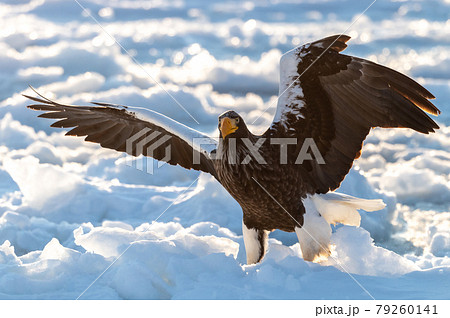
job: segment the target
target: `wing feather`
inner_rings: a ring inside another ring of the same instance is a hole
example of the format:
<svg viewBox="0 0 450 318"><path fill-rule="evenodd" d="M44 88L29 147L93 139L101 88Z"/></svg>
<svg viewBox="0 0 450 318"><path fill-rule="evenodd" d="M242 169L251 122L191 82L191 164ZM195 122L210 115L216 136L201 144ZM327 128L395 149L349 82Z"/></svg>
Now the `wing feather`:
<svg viewBox="0 0 450 318"><path fill-rule="evenodd" d="M86 141L98 143L103 147L131 154L136 156L142 154L153 157L158 160L163 160L173 165L179 165L185 168L199 170L210 173L216 177L216 172L210 154L211 149L215 149L217 145L216 141L208 136L173 120L161 114L149 110L146 115L128 111L132 107L121 106L104 103L94 103L96 106L78 106L61 104L50 100L39 94L39 97L23 95L38 104L29 105L28 108L45 112L37 116L42 118L57 119L50 127L71 128L65 135L78 136L85 136ZM197 137L208 141L208 146L204 147L194 142ZM170 147L170 155L165 151Z"/></svg>
<svg viewBox="0 0 450 318"><path fill-rule="evenodd" d="M280 60L280 95L278 101L277 111L271 126L263 136L268 137L297 137L298 143L302 143L307 138L313 138L325 162L322 166L315 162L303 164L298 168L307 171L318 193L325 193L338 187L350 169L355 158L360 156L363 141L372 127L393 127L410 128L425 134L432 132L439 127L426 113L437 115L441 112L428 100L435 98L430 92L412 79L396 71L369 61L339 53L347 47L346 42L351 38L343 35L335 35L297 48L286 53ZM298 155L299 145L287 154L294 158Z"/></svg>

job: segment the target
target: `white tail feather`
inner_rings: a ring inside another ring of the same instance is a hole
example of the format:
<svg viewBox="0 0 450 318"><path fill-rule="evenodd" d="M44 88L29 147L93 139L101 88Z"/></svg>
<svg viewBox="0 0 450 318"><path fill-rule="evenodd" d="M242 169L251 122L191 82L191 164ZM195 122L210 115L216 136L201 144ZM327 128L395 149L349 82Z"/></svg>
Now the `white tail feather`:
<svg viewBox="0 0 450 318"><path fill-rule="evenodd" d="M353 197L348 195L334 192L310 196L319 212L329 224L341 223L347 225L356 226L360 226L361 217L357 210L360 209L367 211L376 211L382 209L386 206L381 199L370 200Z"/></svg>
<svg viewBox="0 0 450 318"><path fill-rule="evenodd" d="M332 192L324 194L316 194L308 197L303 200L306 212L304 215L304 222L302 227L296 227L295 230L299 240L304 260L312 261L319 261L328 257L330 253L331 224L341 223L347 225L356 226L360 226L361 217L357 210L362 209L368 211L374 211L382 209L386 206L381 199L372 200L362 199L339 193Z"/></svg>

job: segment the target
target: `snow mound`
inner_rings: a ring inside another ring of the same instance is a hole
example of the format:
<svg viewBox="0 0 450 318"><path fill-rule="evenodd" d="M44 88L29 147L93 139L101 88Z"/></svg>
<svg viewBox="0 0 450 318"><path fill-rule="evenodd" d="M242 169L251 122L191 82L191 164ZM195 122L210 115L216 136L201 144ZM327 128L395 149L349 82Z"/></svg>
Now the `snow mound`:
<svg viewBox="0 0 450 318"><path fill-rule="evenodd" d="M335 258L331 258L328 262L339 268L341 265L343 270L353 274L376 276L403 275L410 272L419 270L419 267L412 262L391 251L385 249L374 245L373 240L368 232L361 228L353 228L345 226L336 231L332 237L332 243L335 247Z"/></svg>
<svg viewBox="0 0 450 318"><path fill-rule="evenodd" d="M16 160L6 159L4 162L4 167L19 187L24 197L24 202L29 205L39 210L53 209L59 205L61 201L70 200L79 187L82 183L82 179L78 176L67 172L60 167L48 164L40 164L38 159L34 157L26 157Z"/></svg>
<svg viewBox="0 0 450 318"><path fill-rule="evenodd" d="M99 226L86 223L75 229L73 239L75 244L72 248L64 247L57 238L52 238L42 250L19 256L15 254L14 248L7 240L0 248L0 266L15 266L17 271L4 274L0 280L0 294L8 291L15 298L33 298L33 294L39 294L41 298L65 298L152 299L189 299L193 298L210 299L285 298L317 298L328 289L331 298L343 298L338 294L343 287L355 293L355 297L365 299L370 297L361 292L347 273L367 276L357 276L363 285L370 284L369 276L391 277L394 285L397 279L406 280L404 274L420 270L413 262L390 251L374 245L367 230L353 227L343 227L333 234L332 241L336 247L334 258L320 265L303 261L298 243L290 247L270 238L269 252L260 264L244 265L245 256L241 237L211 222L202 222L186 228L174 222L163 222L146 223L134 228L123 222L106 222ZM339 288L319 284L320 279L336 278L341 282ZM90 288L85 290L104 270L104 275ZM264 285L267 289L263 294L260 290Z"/></svg>

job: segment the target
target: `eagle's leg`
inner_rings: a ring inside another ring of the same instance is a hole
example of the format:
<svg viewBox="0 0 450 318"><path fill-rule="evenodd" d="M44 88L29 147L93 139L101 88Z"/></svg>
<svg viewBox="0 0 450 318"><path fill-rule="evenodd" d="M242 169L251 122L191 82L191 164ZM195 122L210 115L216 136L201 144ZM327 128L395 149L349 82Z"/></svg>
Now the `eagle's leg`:
<svg viewBox="0 0 450 318"><path fill-rule="evenodd" d="M303 201L305 209L305 213L303 216L303 225L300 227L295 227L295 231L299 240L300 246L302 251L303 259L307 261L318 261L326 259L330 254L330 240L332 231L330 225L319 212L309 198L308 198Z"/></svg>
<svg viewBox="0 0 450 318"><path fill-rule="evenodd" d="M260 262L264 256L267 251L268 247L268 237L269 231L255 228L256 227L247 227L243 219L242 225L244 242L247 258L247 264L254 264Z"/></svg>

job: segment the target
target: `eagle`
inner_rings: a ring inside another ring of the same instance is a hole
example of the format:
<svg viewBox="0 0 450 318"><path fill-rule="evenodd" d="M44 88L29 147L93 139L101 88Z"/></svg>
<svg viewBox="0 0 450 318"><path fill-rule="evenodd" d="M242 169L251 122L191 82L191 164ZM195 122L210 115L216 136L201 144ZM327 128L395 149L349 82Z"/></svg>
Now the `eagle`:
<svg viewBox="0 0 450 318"><path fill-rule="evenodd" d="M276 229L296 233L299 240L303 259L307 261L319 261L330 256L331 224L340 223L359 227L361 218L357 210L377 211L385 206L381 199L366 200L335 192L361 153L363 142L372 128L410 128L426 135L439 127L426 113L437 115L441 112L428 100L435 98L430 92L412 79L396 71L365 59L342 54L350 37L345 35L334 35L298 47L282 55L280 62L279 96L275 116L269 128L262 135L255 135L248 128L243 118L231 109L218 117L219 138L214 138L152 110L138 111L131 107L97 102L90 106L65 105L46 98L40 94L36 97L23 95L37 103L27 106L31 109L44 112L39 117L57 119L51 127L72 128L66 135L85 136L86 141L135 156L143 155L175 165L211 174L241 206L243 214L242 229L248 265L260 262L267 252L269 233Z"/></svg>

